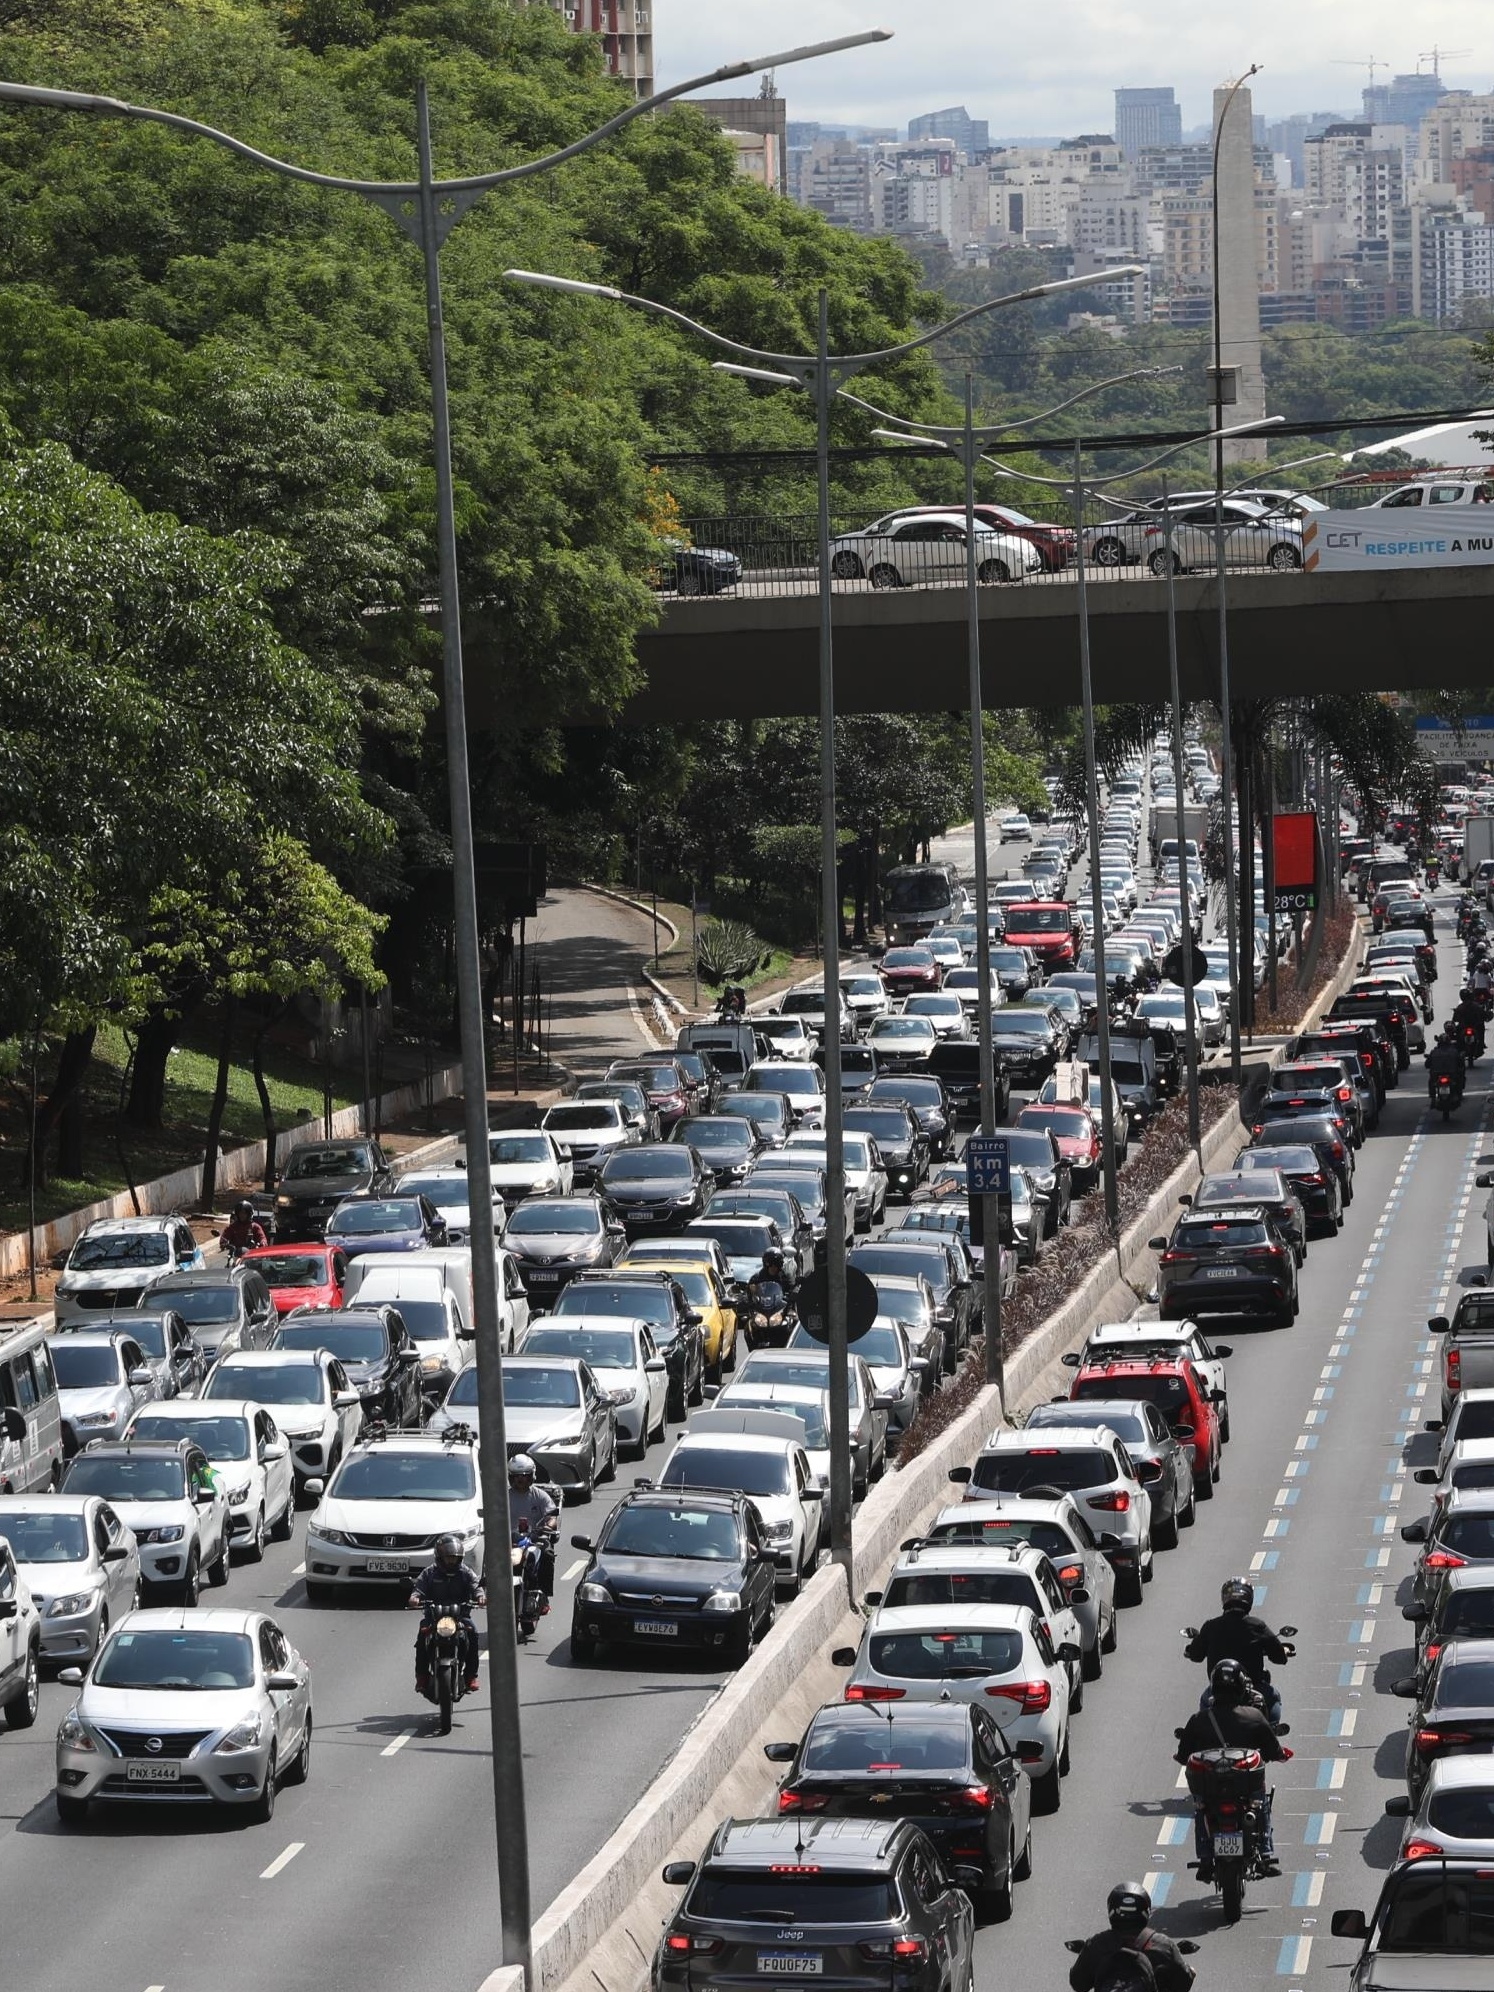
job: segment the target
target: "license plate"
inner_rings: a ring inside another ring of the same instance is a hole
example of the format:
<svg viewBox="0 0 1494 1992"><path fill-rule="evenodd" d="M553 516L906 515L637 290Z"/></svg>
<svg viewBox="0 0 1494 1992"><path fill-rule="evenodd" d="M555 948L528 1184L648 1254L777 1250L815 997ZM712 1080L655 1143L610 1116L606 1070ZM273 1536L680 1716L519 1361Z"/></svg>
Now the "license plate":
<svg viewBox="0 0 1494 1992"><path fill-rule="evenodd" d="M806 1953L759 1953L757 1958L757 1969L760 1974L771 1974L777 1976L817 1976L823 1973L822 1954Z"/></svg>
<svg viewBox="0 0 1494 1992"><path fill-rule="evenodd" d="M1210 1279L1231 1279L1237 1276L1239 1269L1233 1266L1209 1268L1203 1269L1203 1277Z"/></svg>
<svg viewBox="0 0 1494 1992"><path fill-rule="evenodd" d="M634 1620L633 1628L636 1635L677 1637L678 1627L675 1622L650 1620Z"/></svg>
<svg viewBox="0 0 1494 1992"><path fill-rule="evenodd" d="M180 1765L174 1761L153 1762L149 1761L130 1761L125 1765L126 1784L155 1786L179 1783L180 1778Z"/></svg>
<svg viewBox="0 0 1494 1992"><path fill-rule="evenodd" d="M530 1279L533 1284L555 1284L560 1275L556 1272L537 1271L530 1274Z"/></svg>
<svg viewBox="0 0 1494 1992"><path fill-rule="evenodd" d="M1244 1837L1242 1833L1230 1832L1228 1833L1216 1833L1213 1837L1213 1849L1216 1857L1242 1857L1244 1852Z"/></svg>
<svg viewBox="0 0 1494 1992"><path fill-rule="evenodd" d="M395 1559L369 1560L365 1567L370 1575L393 1575L404 1576L409 1574L409 1565L407 1561Z"/></svg>

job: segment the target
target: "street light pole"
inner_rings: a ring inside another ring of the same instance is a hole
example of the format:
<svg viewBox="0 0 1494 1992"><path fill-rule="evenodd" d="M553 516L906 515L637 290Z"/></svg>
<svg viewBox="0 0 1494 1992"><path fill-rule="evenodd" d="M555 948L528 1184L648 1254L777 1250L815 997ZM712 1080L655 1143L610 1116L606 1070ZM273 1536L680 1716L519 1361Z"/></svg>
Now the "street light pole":
<svg viewBox="0 0 1494 1992"><path fill-rule="evenodd" d="M883 40L888 33L874 30L718 69L630 105L591 133L554 153L492 173L439 182L434 175L426 84L417 83L418 180L411 182L364 181L316 172L266 154L223 131L173 112L102 96L0 81L0 101L156 123L219 145L265 171L321 188L353 193L383 209L420 249L423 262L431 387L446 738L451 828L456 969L468 1178L473 1209L491 1205L486 1039L476 887L439 251L453 227L488 190L546 171L585 152L650 110L711 83ZM508 1603L510 1584L506 1429L501 1369L495 1248L489 1227L473 1232L472 1274L478 1393L478 1464L485 1517L485 1583L495 1609L489 1637L491 1762L503 1964L522 1966L526 1987L533 1989L532 1923L515 1624Z"/></svg>
<svg viewBox="0 0 1494 1992"><path fill-rule="evenodd" d="M1185 1046L1187 1080L1189 1142L1197 1154L1200 1150L1201 1134L1197 1041L1193 1026L1194 1012L1193 946L1185 831L1183 742L1178 653L1172 511L1168 503L1168 484L1164 475L1162 494L1162 517L1166 563L1167 613L1170 697L1181 923L1182 927Z"/></svg>

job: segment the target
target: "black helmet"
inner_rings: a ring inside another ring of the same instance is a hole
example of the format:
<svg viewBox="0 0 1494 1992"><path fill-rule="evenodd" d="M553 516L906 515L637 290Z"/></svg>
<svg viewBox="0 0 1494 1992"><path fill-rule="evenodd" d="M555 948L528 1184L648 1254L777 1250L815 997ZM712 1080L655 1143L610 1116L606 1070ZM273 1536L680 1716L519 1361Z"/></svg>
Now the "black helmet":
<svg viewBox="0 0 1494 1992"><path fill-rule="evenodd" d="M1113 1887L1107 1898L1107 1914L1112 1929L1119 1933L1140 1931L1149 1922L1152 1908L1151 1896L1142 1884L1128 1882Z"/></svg>
<svg viewBox="0 0 1494 1992"><path fill-rule="evenodd" d="M1254 1587L1247 1579L1232 1576L1221 1585L1221 1607L1226 1612L1249 1612L1254 1604Z"/></svg>
<svg viewBox="0 0 1494 1992"><path fill-rule="evenodd" d="M233 1218L243 1221L251 1220L254 1216L254 1205L247 1199L238 1199L233 1206Z"/></svg>
<svg viewBox="0 0 1494 1992"><path fill-rule="evenodd" d="M437 1561L445 1566L453 1566L462 1559L462 1545L460 1540L455 1534L447 1533L438 1537L435 1543L435 1553Z"/></svg>
<svg viewBox="0 0 1494 1992"><path fill-rule="evenodd" d="M763 1252L763 1263L765 1267L776 1265L781 1267L783 1263L783 1253L775 1247L770 1247Z"/></svg>
<svg viewBox="0 0 1494 1992"><path fill-rule="evenodd" d="M1211 1687L1216 1704L1231 1705L1244 1701L1249 1692L1249 1683L1240 1662L1232 1658L1223 1658L1215 1665L1211 1677Z"/></svg>

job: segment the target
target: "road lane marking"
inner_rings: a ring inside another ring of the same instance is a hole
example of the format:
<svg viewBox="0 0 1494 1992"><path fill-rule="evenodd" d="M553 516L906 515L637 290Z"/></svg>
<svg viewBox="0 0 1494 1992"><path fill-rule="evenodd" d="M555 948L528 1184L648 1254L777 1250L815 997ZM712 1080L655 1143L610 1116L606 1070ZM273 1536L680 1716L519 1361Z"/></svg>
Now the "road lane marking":
<svg viewBox="0 0 1494 1992"><path fill-rule="evenodd" d="M304 1848L305 1843L293 1842L260 1874L260 1879L272 1879L279 1875Z"/></svg>
<svg viewBox="0 0 1494 1992"><path fill-rule="evenodd" d="M1376 1620L1363 1620L1351 1622L1347 1642L1360 1647L1372 1643L1376 1628Z"/></svg>
<svg viewBox="0 0 1494 1992"><path fill-rule="evenodd" d="M1351 1738L1355 1734L1358 1710L1354 1709L1343 1709L1331 1711L1325 1732L1325 1736L1341 1739Z"/></svg>
<svg viewBox="0 0 1494 1992"><path fill-rule="evenodd" d="M570 1582L580 1575L586 1567L587 1559L583 1557L578 1559L562 1573L562 1582Z"/></svg>
<svg viewBox="0 0 1494 1992"><path fill-rule="evenodd" d="M1320 1907L1326 1880L1325 1870L1318 1871L1298 1873L1295 1878L1292 1901L1292 1906L1296 1908Z"/></svg>
<svg viewBox="0 0 1494 1992"><path fill-rule="evenodd" d="M1143 1885L1151 1897L1154 1908L1164 1906L1176 1876L1172 1870L1149 1871L1143 1878Z"/></svg>
<svg viewBox="0 0 1494 1992"><path fill-rule="evenodd" d="M1172 1816L1164 1819L1158 1833L1157 1846L1176 1846L1184 1844L1188 1840L1192 1826L1191 1818L1183 1816Z"/></svg>
<svg viewBox="0 0 1494 1992"><path fill-rule="evenodd" d="M293 1568L292 1574L296 1576L304 1576L306 1567L304 1561Z"/></svg>
<svg viewBox="0 0 1494 1992"><path fill-rule="evenodd" d="M1278 1976L1297 1977L1306 1973L1311 1952L1312 1937L1304 1935L1282 1937L1275 1969Z"/></svg>
<svg viewBox="0 0 1494 1992"><path fill-rule="evenodd" d="M1348 1765L1347 1758L1320 1761L1316 1789L1321 1790L1340 1790L1344 1788Z"/></svg>
<svg viewBox="0 0 1494 1992"><path fill-rule="evenodd" d="M1337 1822L1337 1815L1333 1813L1321 1813L1309 1815L1307 1829L1304 1835L1304 1844L1310 1846L1325 1847L1331 1845L1333 1841Z"/></svg>
<svg viewBox="0 0 1494 1992"><path fill-rule="evenodd" d="M418 1732L415 1726L401 1731L380 1753L381 1757L385 1758L394 1757Z"/></svg>

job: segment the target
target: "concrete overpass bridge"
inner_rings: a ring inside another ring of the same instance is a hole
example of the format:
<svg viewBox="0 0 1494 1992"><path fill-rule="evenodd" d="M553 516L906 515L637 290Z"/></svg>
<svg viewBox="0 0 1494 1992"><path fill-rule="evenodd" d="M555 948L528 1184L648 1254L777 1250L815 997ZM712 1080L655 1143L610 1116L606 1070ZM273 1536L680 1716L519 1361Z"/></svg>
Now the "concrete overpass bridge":
<svg viewBox="0 0 1494 1992"><path fill-rule="evenodd" d="M1232 687L1237 698L1355 690L1411 691L1494 684L1494 567L1363 572L1235 572L1227 579ZM621 717L624 724L811 714L817 710L818 597L810 585L757 598L731 594L666 601L659 626L640 639L637 653L648 680ZM925 586L892 591L835 591L837 704L841 712L957 710L968 705L964 588ZM983 694L986 707L1071 706L1080 703L1076 587L1060 574L1036 584L981 589ZM1168 694L1165 582L1157 578L1101 571L1089 591L1094 693L1099 702L1164 701ZM1184 575L1176 583L1181 684L1185 699L1205 699L1217 693L1217 594L1214 576Z"/></svg>

